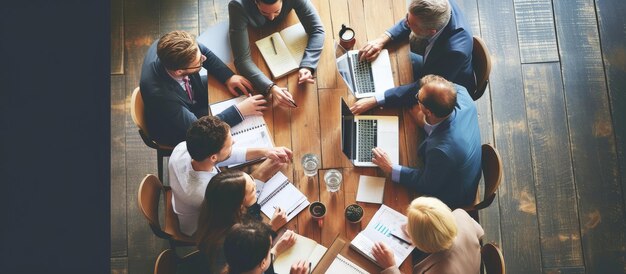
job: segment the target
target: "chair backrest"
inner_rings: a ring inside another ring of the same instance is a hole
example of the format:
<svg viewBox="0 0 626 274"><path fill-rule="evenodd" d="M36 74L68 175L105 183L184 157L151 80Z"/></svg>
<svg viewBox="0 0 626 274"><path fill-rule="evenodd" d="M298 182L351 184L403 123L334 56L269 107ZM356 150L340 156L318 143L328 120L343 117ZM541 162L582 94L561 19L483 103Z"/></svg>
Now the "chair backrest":
<svg viewBox="0 0 626 274"><path fill-rule="evenodd" d="M171 235L162 230L159 220L159 201L164 190L164 187L156 175L149 174L144 177L139 187L138 196L138 206L145 217L154 233L159 237L166 239L171 239Z"/></svg>
<svg viewBox="0 0 626 274"><path fill-rule="evenodd" d="M481 259L483 263L485 270L486 274L506 274L504 258L502 253L499 247L493 243L487 243L481 247Z"/></svg>
<svg viewBox="0 0 626 274"><path fill-rule="evenodd" d="M134 89L134 90L131 96L130 109L132 119L136 126L145 133L147 133L145 120L144 115L144 104L141 92L139 87Z"/></svg>
<svg viewBox="0 0 626 274"><path fill-rule="evenodd" d="M473 100L479 99L484 93L489 81L489 76L491 68L491 60L490 55L485 43L480 37L474 36L473 39L472 64L476 80L476 91L472 95Z"/></svg>
<svg viewBox="0 0 626 274"><path fill-rule="evenodd" d="M485 187L484 188L483 202L481 202L481 208L489 206L495 197L497 189L501 183L503 175L503 168L501 159L499 154L497 150L492 145L488 144L482 144L482 168Z"/></svg>
<svg viewBox="0 0 626 274"><path fill-rule="evenodd" d="M154 269L154 274L176 274L177 270L177 266L179 259L176 253L173 249L166 249L160 253L156 261Z"/></svg>

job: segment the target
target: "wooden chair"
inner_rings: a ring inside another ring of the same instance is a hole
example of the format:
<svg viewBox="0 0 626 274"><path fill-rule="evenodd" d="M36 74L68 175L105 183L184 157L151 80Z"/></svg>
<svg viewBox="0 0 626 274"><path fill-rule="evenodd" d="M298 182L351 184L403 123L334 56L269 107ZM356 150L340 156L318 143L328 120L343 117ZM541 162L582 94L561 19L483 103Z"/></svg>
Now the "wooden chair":
<svg viewBox="0 0 626 274"><path fill-rule="evenodd" d="M499 247L494 243L489 243L481 246L481 260L484 267L485 273L490 274L506 274L504 258L502 253Z"/></svg>
<svg viewBox="0 0 626 274"><path fill-rule="evenodd" d="M172 194L170 186L163 186L160 180L154 174L149 174L144 177L139 187L138 196L138 205L141 211L146 218L150 227L156 236L168 240L172 249L178 246L191 246L195 245L195 241L190 237L185 235L180 231L178 218L173 210L172 201ZM159 200L162 193L164 193L165 210L164 219L165 226L162 228L159 219Z"/></svg>
<svg viewBox="0 0 626 274"><path fill-rule="evenodd" d="M480 37L474 36L473 39L472 64L476 80L476 90L470 95L474 100L478 100L484 93L489 82L489 78L491 67L491 60L490 55L485 43Z"/></svg>
<svg viewBox="0 0 626 274"><path fill-rule="evenodd" d="M138 131L143 141L147 146L157 150L158 174L158 178L163 182L163 158L171 155L173 147L162 145L151 139L147 130L146 124L144 116L144 104L139 86L133 92L131 98L130 106L131 116L133 121L138 128Z"/></svg>
<svg viewBox="0 0 626 274"><path fill-rule="evenodd" d="M492 203L495 198L497 189L501 183L503 175L503 168L500 156L496 149L491 144L483 144L481 148L482 150L482 162L481 167L485 186L484 189L483 201L480 200L480 188L477 189L476 197L474 203L470 206L464 207L468 214L474 218L477 222L479 221L478 210L486 208Z"/></svg>
<svg viewBox="0 0 626 274"><path fill-rule="evenodd" d="M181 258L176 254L175 250L171 249L167 249L162 251L156 260L154 270L154 274L176 274L178 271L178 266L192 260L199 255L199 251L194 251L187 255Z"/></svg>

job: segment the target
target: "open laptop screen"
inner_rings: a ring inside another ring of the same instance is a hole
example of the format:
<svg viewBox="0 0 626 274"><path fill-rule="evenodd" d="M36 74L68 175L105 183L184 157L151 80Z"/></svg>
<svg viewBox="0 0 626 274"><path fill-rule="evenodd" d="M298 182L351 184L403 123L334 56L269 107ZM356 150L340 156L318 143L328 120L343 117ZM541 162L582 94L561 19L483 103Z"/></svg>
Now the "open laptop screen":
<svg viewBox="0 0 626 274"><path fill-rule="evenodd" d="M344 154L349 158L347 159L353 160L356 152L356 140L354 116L345 102L341 97L341 115L342 123L341 121L342 135L342 150Z"/></svg>

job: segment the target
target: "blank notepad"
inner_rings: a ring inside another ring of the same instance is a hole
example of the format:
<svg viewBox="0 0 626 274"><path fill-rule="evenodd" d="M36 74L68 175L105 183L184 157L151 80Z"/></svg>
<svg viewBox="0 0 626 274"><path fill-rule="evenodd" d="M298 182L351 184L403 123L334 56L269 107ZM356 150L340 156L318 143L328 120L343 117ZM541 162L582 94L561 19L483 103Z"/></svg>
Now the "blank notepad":
<svg viewBox="0 0 626 274"><path fill-rule="evenodd" d="M360 175L359 182L357 194L356 201L360 202L375 203L382 204L383 202L385 179L384 177L376 177L372 176Z"/></svg>

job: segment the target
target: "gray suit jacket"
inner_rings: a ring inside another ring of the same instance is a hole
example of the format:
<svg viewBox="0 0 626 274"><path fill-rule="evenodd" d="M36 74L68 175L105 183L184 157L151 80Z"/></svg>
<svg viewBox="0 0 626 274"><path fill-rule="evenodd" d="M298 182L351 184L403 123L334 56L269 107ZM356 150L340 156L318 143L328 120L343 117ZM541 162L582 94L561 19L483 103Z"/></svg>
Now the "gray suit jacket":
<svg viewBox="0 0 626 274"><path fill-rule="evenodd" d="M298 17L309 37L308 42L300 67L311 68L314 72L317 67L322 51L325 33L319 16L315 8L309 0L283 0L282 8L279 14L272 22L265 18L259 11L254 0L231 0L228 6L230 23L229 30L230 40L234 58L235 66L239 73L251 81L255 89L259 92L264 92L273 82L265 75L261 71L252 60L248 35L248 25L257 28L268 26L274 26L283 21L292 10L295 10Z"/></svg>

